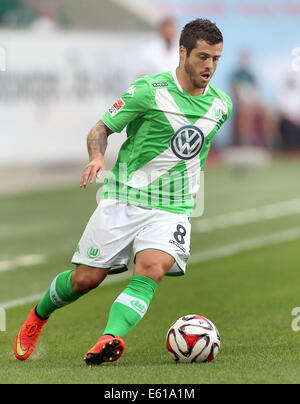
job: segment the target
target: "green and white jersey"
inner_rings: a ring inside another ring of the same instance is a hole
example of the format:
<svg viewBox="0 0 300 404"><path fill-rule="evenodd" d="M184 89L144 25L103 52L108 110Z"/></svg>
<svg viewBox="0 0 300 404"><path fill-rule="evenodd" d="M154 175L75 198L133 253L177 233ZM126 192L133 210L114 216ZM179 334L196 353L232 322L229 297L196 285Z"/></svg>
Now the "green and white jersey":
<svg viewBox="0 0 300 404"><path fill-rule="evenodd" d="M103 122L114 132L121 132L127 125L127 139L120 149L117 161L105 183L102 197L122 200L137 205L190 215L194 208L194 197L199 190L200 182L200 172L204 167L212 140L218 130L229 117L232 111L232 103L230 97L210 83L202 96L192 96L183 90L178 82L175 71L167 72L143 77L135 81L116 103L102 117Z"/></svg>

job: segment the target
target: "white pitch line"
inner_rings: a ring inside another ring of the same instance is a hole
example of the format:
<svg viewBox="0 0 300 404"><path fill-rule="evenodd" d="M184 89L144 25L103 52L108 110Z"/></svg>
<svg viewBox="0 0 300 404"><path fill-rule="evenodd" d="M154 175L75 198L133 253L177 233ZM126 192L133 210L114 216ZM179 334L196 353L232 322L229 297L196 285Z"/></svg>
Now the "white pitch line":
<svg viewBox="0 0 300 404"><path fill-rule="evenodd" d="M46 256L42 255L34 254L36 255L25 255L16 257L13 259L4 261L0 261L0 272L4 272L17 269L18 268L30 266L34 265L38 265L42 264L46 262Z"/></svg>
<svg viewBox="0 0 300 404"><path fill-rule="evenodd" d="M193 231L197 233L205 233L220 229L259 222L263 220L269 220L289 216L300 213L300 199L292 199L290 200L276 203L256 208L224 214L205 219L201 219L198 221L193 223L192 226Z"/></svg>
<svg viewBox="0 0 300 404"><path fill-rule="evenodd" d="M26 297L17 299L5 302L0 304L0 308L1 307L6 310L7 309L13 308L27 304L37 301L41 300L41 299L43 296L43 294L35 294L37 295L33 295Z"/></svg>
<svg viewBox="0 0 300 404"><path fill-rule="evenodd" d="M223 229L231 227L253 223L256 223L263 220L269 220L300 213L300 199L292 199L290 200L276 203L256 208L254 208L243 211L234 212L203 219L193 223L192 228L193 232L198 233L205 233L220 229ZM18 257L12 260L0 261L0 272L2 272L16 269L20 267L42 264L46 261L46 257L42 255L27 255Z"/></svg>
<svg viewBox="0 0 300 404"><path fill-rule="evenodd" d="M276 245L281 243L300 239L300 227L297 227L269 235L262 236L255 238L246 240L236 243L202 252L194 255L190 257L189 262L190 264L194 264L234 255L245 251L249 251L266 246ZM42 298L43 294L38 294L6 302L0 303L0 307L7 309L13 308L37 301ZM127 272L118 276L112 276L107 279L103 285L104 286L108 284L116 283L128 278L131 276L131 272Z"/></svg>
<svg viewBox="0 0 300 404"><path fill-rule="evenodd" d="M237 243L231 244L196 254L191 256L188 262L192 264L198 263L202 262L234 255L243 252L252 250L266 246L276 245L285 242L292 241L296 240L300 238L300 227L297 227L276 233L242 241Z"/></svg>
<svg viewBox="0 0 300 404"><path fill-rule="evenodd" d="M42 293L41 293L21 298L9 301L2 303L0 303L0 308L8 309L17 307L21 306L41 300L44 295L46 290ZM117 275L111 275L106 278L103 284L103 286L119 282L130 277L132 275L131 274L128 270L127 272Z"/></svg>

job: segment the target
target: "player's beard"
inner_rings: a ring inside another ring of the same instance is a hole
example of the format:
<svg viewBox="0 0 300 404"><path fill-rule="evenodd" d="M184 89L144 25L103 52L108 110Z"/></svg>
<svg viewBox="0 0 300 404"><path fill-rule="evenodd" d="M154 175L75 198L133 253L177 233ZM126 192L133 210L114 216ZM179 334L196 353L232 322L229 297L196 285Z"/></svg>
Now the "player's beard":
<svg viewBox="0 0 300 404"><path fill-rule="evenodd" d="M208 83L200 77L199 73L196 72L196 70L190 62L188 58L187 58L185 62L184 69L190 80L192 85L195 87L193 88L205 89Z"/></svg>

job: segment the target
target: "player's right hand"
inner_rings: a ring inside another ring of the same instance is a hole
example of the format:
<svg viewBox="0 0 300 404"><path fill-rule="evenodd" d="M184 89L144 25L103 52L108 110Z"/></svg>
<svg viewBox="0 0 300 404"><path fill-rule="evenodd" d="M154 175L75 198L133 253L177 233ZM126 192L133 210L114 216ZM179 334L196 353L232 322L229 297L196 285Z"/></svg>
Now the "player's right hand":
<svg viewBox="0 0 300 404"><path fill-rule="evenodd" d="M99 177L101 172L105 170L104 157L100 152L98 155L91 160L89 164L85 167L82 178L81 177L80 188L84 187L85 189L89 181L90 185L91 184L95 181L96 177Z"/></svg>

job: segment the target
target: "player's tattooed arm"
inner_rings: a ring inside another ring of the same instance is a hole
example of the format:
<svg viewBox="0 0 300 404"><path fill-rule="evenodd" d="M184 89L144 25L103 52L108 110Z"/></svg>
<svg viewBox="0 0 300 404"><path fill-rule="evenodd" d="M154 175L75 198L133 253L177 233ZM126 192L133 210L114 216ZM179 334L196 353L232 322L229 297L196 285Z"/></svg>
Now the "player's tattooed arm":
<svg viewBox="0 0 300 404"><path fill-rule="evenodd" d="M92 129L89 134L87 138L87 145L89 156L90 162L85 168L81 179L80 186L86 188L88 182L93 183L96 177L100 175L101 172L105 170L104 158L104 154L106 150L107 146L107 139L110 134L113 133L104 123L103 121L99 121Z"/></svg>
<svg viewBox="0 0 300 404"><path fill-rule="evenodd" d="M93 157L99 153L103 155L103 157L107 147L107 139L110 134L113 133L104 123L103 121L99 121L92 129L89 134L87 140L87 145L90 158L90 161L92 161Z"/></svg>

